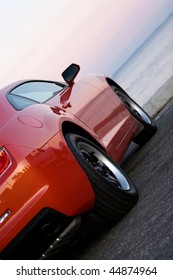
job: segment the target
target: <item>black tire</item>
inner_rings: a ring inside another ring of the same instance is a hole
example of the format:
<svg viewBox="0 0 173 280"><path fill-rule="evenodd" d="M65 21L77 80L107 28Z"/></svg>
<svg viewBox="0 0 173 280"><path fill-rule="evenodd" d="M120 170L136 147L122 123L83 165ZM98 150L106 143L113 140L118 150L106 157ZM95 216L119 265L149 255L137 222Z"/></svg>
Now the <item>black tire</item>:
<svg viewBox="0 0 173 280"><path fill-rule="evenodd" d="M136 188L132 182L116 163L114 163L102 149L97 146L87 139L78 135L71 133L67 133L65 136L68 145L77 160L83 169L86 173L93 187L95 194L95 201L94 212L98 215L109 220L118 220L122 218L134 205L137 201L138 195Z"/></svg>
<svg viewBox="0 0 173 280"><path fill-rule="evenodd" d="M157 129L156 125L154 121L144 110L144 109L139 106L128 94L123 91L119 89L115 89L115 86L113 89L119 97L131 114L135 118L143 125L143 129L140 132L132 141L139 145L143 145L156 133Z"/></svg>

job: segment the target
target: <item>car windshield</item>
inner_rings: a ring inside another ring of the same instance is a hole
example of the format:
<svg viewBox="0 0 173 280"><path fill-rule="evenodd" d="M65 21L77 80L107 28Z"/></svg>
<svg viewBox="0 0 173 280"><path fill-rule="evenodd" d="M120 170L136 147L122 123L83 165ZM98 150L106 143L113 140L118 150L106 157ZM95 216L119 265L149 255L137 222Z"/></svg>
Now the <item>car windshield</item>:
<svg viewBox="0 0 173 280"><path fill-rule="evenodd" d="M28 82L21 84L8 93L7 97L9 101L14 108L18 110L21 110L26 107L32 105L36 103L43 103L45 102L60 92L65 86L65 85L57 83L52 82L38 81L31 81L33 82Z"/></svg>

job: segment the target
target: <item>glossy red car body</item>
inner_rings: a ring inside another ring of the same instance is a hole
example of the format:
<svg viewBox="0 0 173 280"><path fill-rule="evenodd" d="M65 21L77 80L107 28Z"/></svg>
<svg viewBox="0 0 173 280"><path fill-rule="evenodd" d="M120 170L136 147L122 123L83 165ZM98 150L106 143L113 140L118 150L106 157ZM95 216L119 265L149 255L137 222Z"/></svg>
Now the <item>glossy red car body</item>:
<svg viewBox="0 0 173 280"><path fill-rule="evenodd" d="M64 84L60 93L55 95L43 104L36 104L26 107L21 110L15 109L8 100L8 93L21 84L34 81L22 81L11 84L0 91L0 148L3 148L9 157L8 166L0 176L0 251L3 251L30 222L33 218L45 208L49 208L68 217L77 215L87 212L93 208L95 200L95 195L89 179L75 158L68 146L64 137L64 133L70 129L74 129L89 137L105 150L110 157L115 161L120 163L130 143L138 131L140 124L129 112L122 102L111 88L105 76L99 76L89 75L70 86Z"/></svg>

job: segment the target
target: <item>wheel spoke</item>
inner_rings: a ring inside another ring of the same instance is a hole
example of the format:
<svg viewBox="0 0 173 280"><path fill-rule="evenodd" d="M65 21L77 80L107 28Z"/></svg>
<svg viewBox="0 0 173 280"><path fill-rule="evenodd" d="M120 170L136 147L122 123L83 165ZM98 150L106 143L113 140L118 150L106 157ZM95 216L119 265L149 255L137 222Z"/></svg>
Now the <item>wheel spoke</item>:
<svg viewBox="0 0 173 280"><path fill-rule="evenodd" d="M119 183L116 177L115 179L115 176L113 176L109 173L104 174L106 175L105 178L110 182L117 185L118 187L119 185Z"/></svg>
<svg viewBox="0 0 173 280"><path fill-rule="evenodd" d="M91 154L84 150L82 150L80 151L83 156L88 162L92 162L92 158Z"/></svg>
<svg viewBox="0 0 173 280"><path fill-rule="evenodd" d="M92 168L106 180L117 188L120 188L128 191L129 187L128 183L124 183L125 181L123 176L119 170L111 163L109 159L94 147L88 144L87 144L80 142L78 145L79 150L85 160L89 163Z"/></svg>

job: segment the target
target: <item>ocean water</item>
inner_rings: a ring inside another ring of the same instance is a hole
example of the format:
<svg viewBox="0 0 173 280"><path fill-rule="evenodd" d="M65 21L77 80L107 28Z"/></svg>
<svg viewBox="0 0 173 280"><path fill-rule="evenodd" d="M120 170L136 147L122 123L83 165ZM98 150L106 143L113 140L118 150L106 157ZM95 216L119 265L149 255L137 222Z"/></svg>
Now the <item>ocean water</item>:
<svg viewBox="0 0 173 280"><path fill-rule="evenodd" d="M171 14L166 20L145 42L130 58L113 76L112 78L124 88L132 98L138 102L141 106L145 105L153 94L173 75L173 14Z"/></svg>

